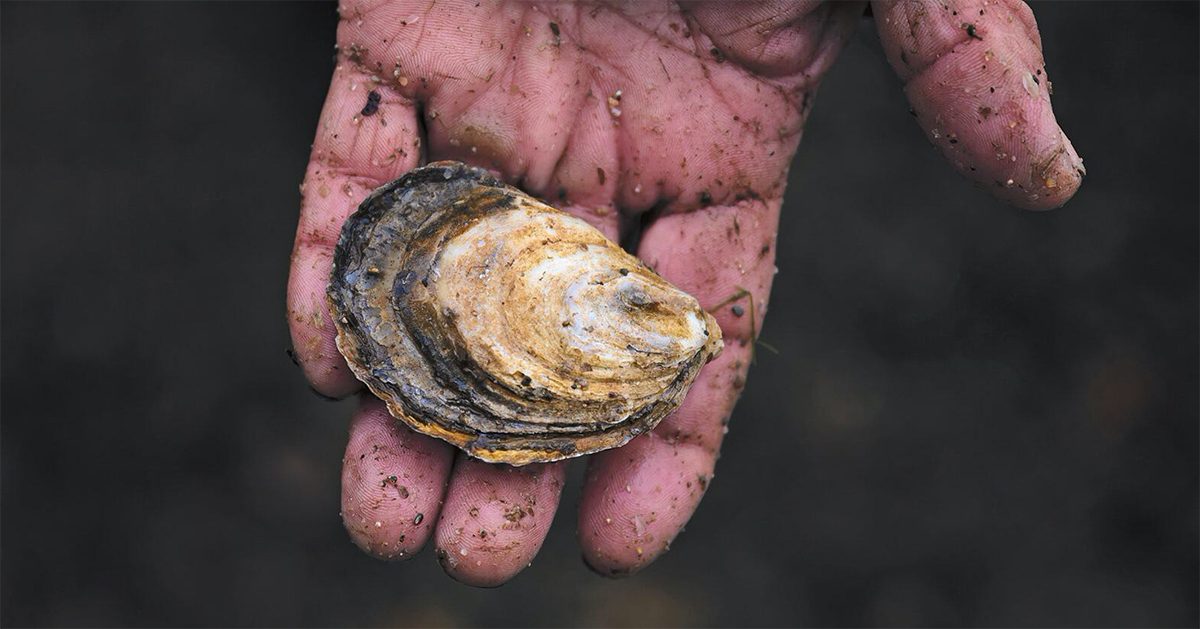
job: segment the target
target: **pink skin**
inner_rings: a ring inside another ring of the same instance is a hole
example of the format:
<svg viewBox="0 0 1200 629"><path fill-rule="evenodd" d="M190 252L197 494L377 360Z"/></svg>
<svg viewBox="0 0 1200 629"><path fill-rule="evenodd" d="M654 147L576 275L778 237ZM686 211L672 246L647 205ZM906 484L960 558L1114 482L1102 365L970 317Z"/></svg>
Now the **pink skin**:
<svg viewBox="0 0 1200 629"><path fill-rule="evenodd" d="M1075 193L1085 173L1081 159L1052 115L1050 100L1050 83L1041 51L1041 42L1031 10L1023 2L986 0L951 2L948 10L931 3L877 3L876 22L889 61L906 85L905 89L918 121L928 136L957 170L985 185L1000 199L1026 209L1049 209L1063 204Z"/></svg>
<svg viewBox="0 0 1200 629"><path fill-rule="evenodd" d="M460 454L449 486L436 537L439 560L449 575L465 583L481 587L500 586L533 560L546 536L558 505L565 474L565 463L533 464L518 468L506 465L491 465Z"/></svg>
<svg viewBox="0 0 1200 629"><path fill-rule="evenodd" d="M289 287L288 312L295 352L315 390L339 398L361 389L337 352L324 296L333 245L345 218L371 189L428 160L458 159L486 167L617 237L623 226L645 224L637 254L666 278L696 296L718 319L728 343L722 356L705 367L682 406L651 433L591 459L580 508L580 538L586 562L604 575L630 575L660 555L691 516L712 477L725 426L742 387L774 274L775 234L789 167L817 86L861 17L864 3L789 2L585 4L344 1L340 7L339 57L307 170ZM872 7L889 60L900 74L921 125L956 168L1008 202L1035 209L1052 208L1068 200L1080 184L1083 166L1053 117L1037 31L1028 8L1018 2L875 2ZM365 551L384 558L408 557L432 534L445 570L464 583L490 587L507 581L531 561L546 535L562 488L563 464L516 468L488 465L463 457L441 442L401 429L369 395L352 423L343 482L344 519L351 536ZM377 113L360 115L372 89L382 96ZM409 497L386 480L394 475Z"/></svg>
<svg viewBox="0 0 1200 629"><path fill-rule="evenodd" d="M453 452L448 445L413 432L394 420L379 400L368 394L363 396L352 420L349 441L343 463L342 494L342 520L356 544L366 552L383 559L403 559L420 550L433 532L445 493L446 478L452 468Z"/></svg>

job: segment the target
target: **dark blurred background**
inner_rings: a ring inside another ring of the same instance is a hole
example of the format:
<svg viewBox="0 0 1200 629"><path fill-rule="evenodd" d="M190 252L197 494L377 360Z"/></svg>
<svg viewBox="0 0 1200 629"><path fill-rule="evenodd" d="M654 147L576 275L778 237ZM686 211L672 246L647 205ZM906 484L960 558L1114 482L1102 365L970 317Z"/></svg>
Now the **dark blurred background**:
<svg viewBox="0 0 1200 629"><path fill-rule="evenodd" d="M283 296L301 176L333 63L334 3L2 3L2 510L0 621L5 625L946 625L1159 626L1197 623L1198 4L1058 3L1036 5L1060 120L1087 161L1089 176L1078 198L1057 212L1037 214L1006 208L954 175L917 129L867 19L823 86L793 170L782 224L780 270L763 339L780 352L760 352L708 497L671 552L639 576L616 582L593 575L581 564L574 534L577 486L567 490L556 526L534 565L500 590L471 590L446 578L428 551L406 564L377 563L350 545L338 516L339 469L350 404L320 401L288 358Z"/></svg>

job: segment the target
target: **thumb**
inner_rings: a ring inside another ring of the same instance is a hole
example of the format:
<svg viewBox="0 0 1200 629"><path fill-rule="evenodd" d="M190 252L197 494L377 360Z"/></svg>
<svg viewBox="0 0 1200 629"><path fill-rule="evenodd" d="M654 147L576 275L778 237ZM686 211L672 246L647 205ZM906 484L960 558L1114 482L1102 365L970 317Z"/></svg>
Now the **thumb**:
<svg viewBox="0 0 1200 629"><path fill-rule="evenodd" d="M887 58L905 84L905 90L917 120L931 141L961 173L981 184L1002 200L1027 209L1048 209L1061 206L1075 194L1086 172L1082 160L1056 121L1049 99L1052 89L1043 61L1040 36L1030 8L1023 2L1012 0L955 0L907 2L877 0L872 9Z"/></svg>

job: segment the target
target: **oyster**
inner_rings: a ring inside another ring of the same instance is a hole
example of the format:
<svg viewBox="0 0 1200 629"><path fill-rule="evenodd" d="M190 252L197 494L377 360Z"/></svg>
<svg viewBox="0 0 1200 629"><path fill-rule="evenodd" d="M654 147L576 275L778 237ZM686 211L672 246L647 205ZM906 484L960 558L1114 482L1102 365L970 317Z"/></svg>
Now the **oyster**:
<svg viewBox="0 0 1200 629"><path fill-rule="evenodd" d="M720 327L693 297L677 289L586 222L547 205L479 170L456 162L437 162L414 170L373 192L345 223L335 250L329 296L337 329L337 345L358 378L388 405L390 413L413 429L444 440L485 461L518 465L558 460L619 446L652 427L679 405L701 367L722 350Z"/></svg>

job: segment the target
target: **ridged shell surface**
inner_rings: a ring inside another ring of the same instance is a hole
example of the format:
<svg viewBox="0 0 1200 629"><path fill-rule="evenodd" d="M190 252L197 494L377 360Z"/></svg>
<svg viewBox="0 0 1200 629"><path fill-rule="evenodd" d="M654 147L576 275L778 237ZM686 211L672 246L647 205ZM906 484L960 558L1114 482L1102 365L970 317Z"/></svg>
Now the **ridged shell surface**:
<svg viewBox="0 0 1200 629"><path fill-rule="evenodd" d="M371 194L346 222L337 245L328 293L338 333L337 345L355 374L387 405L391 414L417 431L448 441L479 459L516 465L557 460L619 446L652 427L678 406L702 366L722 350L720 327L693 297L677 289L586 222L547 205L477 169L455 162L438 162L414 170Z"/></svg>

